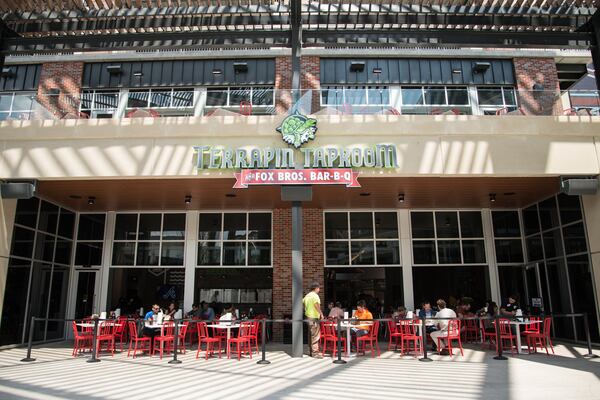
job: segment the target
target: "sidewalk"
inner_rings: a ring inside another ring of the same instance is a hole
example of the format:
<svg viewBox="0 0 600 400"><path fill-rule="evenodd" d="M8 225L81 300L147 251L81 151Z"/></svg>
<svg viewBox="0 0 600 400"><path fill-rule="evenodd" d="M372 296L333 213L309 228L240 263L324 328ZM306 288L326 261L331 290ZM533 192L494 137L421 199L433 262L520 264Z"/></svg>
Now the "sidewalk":
<svg viewBox="0 0 600 400"><path fill-rule="evenodd" d="M102 357L100 363L86 363L87 357L71 358L71 343L64 342L35 348L32 355L38 360L29 364L18 361L26 354L26 349L12 349L0 351L0 399L125 399L129 400L168 399L310 399L337 398L371 400L392 399L462 399L505 399L600 399L600 359L586 360L581 355L586 353L585 348L557 344L557 356L552 357L545 354L510 356L508 361L496 361L490 351L483 351L476 345L465 348L465 357L456 356L452 358L433 355L434 362L423 363L410 356L400 357L398 353L382 352L381 358L361 357L350 359L346 365L333 365L330 357L319 360L309 358L293 359L284 350L284 345L270 345L267 355L270 365L257 365L258 355L251 360L195 359L195 350L179 357L184 363L177 365L168 364L169 358L147 357L127 358L125 353Z"/></svg>

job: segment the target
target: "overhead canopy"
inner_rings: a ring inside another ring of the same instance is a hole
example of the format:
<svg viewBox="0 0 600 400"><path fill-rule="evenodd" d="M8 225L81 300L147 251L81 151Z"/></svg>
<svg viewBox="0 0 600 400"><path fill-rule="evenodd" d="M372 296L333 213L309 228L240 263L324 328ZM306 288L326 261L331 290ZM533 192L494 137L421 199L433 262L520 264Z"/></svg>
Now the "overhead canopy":
<svg viewBox="0 0 600 400"><path fill-rule="evenodd" d="M383 0L316 1L306 0L13 0L0 0L0 17L8 30L8 38L3 48L10 52L45 50L89 50L139 47L228 45L237 46L254 45L289 46L294 21L300 21L304 45L346 45L350 43L395 44L470 44L588 46L590 41L589 32L579 32L596 10L598 0L405 0L401 1ZM302 1L298 18L293 18L295 1Z"/></svg>

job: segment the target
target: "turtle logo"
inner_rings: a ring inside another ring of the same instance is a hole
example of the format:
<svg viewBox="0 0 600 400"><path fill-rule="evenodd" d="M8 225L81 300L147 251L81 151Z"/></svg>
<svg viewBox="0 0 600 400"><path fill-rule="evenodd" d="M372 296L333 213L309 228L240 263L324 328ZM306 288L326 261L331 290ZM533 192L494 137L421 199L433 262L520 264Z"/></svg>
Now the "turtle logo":
<svg viewBox="0 0 600 400"><path fill-rule="evenodd" d="M285 142L292 145L296 148L298 148L303 144L315 138L315 134L317 130L317 120L297 113L290 115L284 119L280 126L275 129L282 134L282 137Z"/></svg>

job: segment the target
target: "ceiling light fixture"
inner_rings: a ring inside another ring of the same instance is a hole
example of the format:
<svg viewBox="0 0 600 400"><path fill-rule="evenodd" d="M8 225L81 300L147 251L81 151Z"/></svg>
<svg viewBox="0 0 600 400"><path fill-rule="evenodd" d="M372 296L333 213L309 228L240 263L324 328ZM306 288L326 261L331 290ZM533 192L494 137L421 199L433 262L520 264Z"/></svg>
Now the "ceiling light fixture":
<svg viewBox="0 0 600 400"><path fill-rule="evenodd" d="M192 196L190 195L186 195L185 198L185 204L190 204L192 200Z"/></svg>
<svg viewBox="0 0 600 400"><path fill-rule="evenodd" d="M402 193L398 195L398 200L400 203L404 203L405 199L405 195Z"/></svg>
<svg viewBox="0 0 600 400"><path fill-rule="evenodd" d="M489 196L490 202L494 203L496 200L496 194L494 193L490 193Z"/></svg>
<svg viewBox="0 0 600 400"><path fill-rule="evenodd" d="M94 205L95 203L96 198L92 196L91 196L89 197L88 198L88 205Z"/></svg>
<svg viewBox="0 0 600 400"><path fill-rule="evenodd" d="M226 196L224 197L232 198L236 197L236 195L232 193L228 193L224 195Z"/></svg>
<svg viewBox="0 0 600 400"><path fill-rule="evenodd" d="M359 194L361 195L359 196L367 197L371 195L371 193L367 192L363 192Z"/></svg>

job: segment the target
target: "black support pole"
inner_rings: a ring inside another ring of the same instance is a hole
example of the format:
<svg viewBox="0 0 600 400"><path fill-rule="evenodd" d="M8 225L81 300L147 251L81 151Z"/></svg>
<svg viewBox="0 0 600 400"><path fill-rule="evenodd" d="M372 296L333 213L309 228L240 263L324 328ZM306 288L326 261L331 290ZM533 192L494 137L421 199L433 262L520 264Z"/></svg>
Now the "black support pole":
<svg viewBox="0 0 600 400"><path fill-rule="evenodd" d="M266 320L264 317L261 321L262 330L261 335L261 350L262 356L261 360L257 361L257 364L266 365L266 364L270 364L270 361L266 360Z"/></svg>
<svg viewBox="0 0 600 400"><path fill-rule="evenodd" d="M178 350L179 332L179 324L182 320L175 320L174 325L174 340L173 355L173 359L169 361L169 364L180 364L183 362L180 360L178 360L177 355Z"/></svg>
<svg viewBox="0 0 600 400"><path fill-rule="evenodd" d="M426 322L426 318L422 318L421 323L422 346L423 350L423 357L418 360L424 362L429 362L434 361L430 358L428 358L427 351L427 341Z"/></svg>
<svg viewBox="0 0 600 400"><path fill-rule="evenodd" d="M586 358L598 358L598 356L594 354L593 354L592 350L591 337L589 327L588 313L584 313L583 316L584 323L584 327L586 334L586 339L587 343L588 353L583 356Z"/></svg>
<svg viewBox="0 0 600 400"><path fill-rule="evenodd" d="M495 324L496 342L498 353L494 358L496 360L507 360L507 358L503 356L503 346L502 341L500 335L499 317L497 315L495 318Z"/></svg>
<svg viewBox="0 0 600 400"><path fill-rule="evenodd" d="M93 334L92 341L93 339L92 348L92 356L87 362L89 363L100 362L96 355L97 355L97 344L98 324L98 318L95 318L94 321Z"/></svg>
<svg viewBox="0 0 600 400"><path fill-rule="evenodd" d="M36 360L36 359L31 357L34 326L36 318L32 316L31 320L29 330L30 328L28 340L27 354L26 358L21 359L20 361L25 362L32 362Z"/></svg>
<svg viewBox="0 0 600 400"><path fill-rule="evenodd" d="M347 362L341 358L342 350L343 350L341 344L341 321L342 320L338 319L337 324L337 351L338 355L337 359L332 362L335 364L346 364Z"/></svg>
<svg viewBox="0 0 600 400"><path fill-rule="evenodd" d="M301 80L301 65L302 35L302 17L301 12L302 0L291 0L290 14L291 28L291 40L292 62L292 78L291 82L292 86L292 97L294 106L300 98Z"/></svg>

